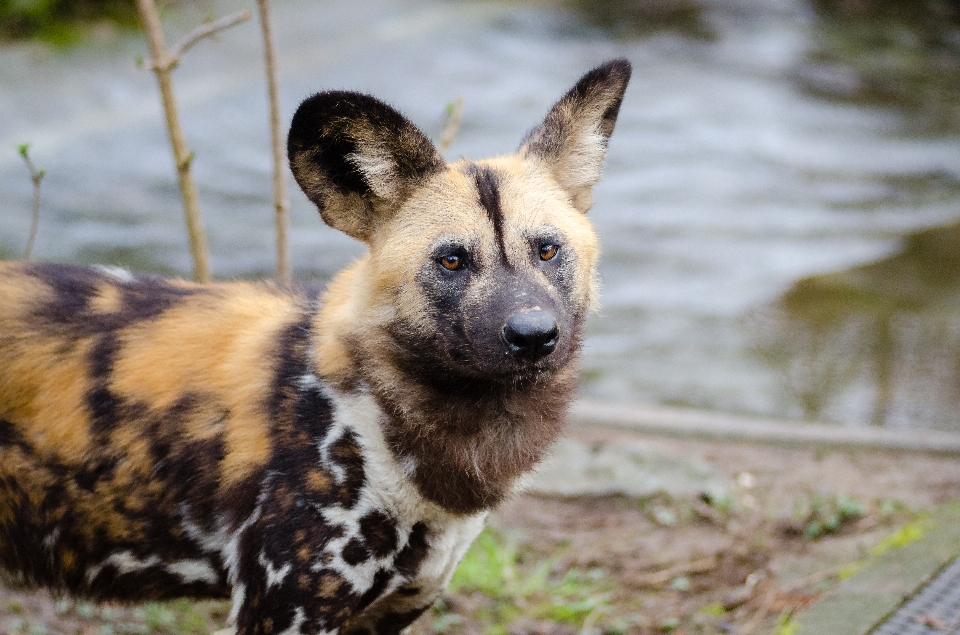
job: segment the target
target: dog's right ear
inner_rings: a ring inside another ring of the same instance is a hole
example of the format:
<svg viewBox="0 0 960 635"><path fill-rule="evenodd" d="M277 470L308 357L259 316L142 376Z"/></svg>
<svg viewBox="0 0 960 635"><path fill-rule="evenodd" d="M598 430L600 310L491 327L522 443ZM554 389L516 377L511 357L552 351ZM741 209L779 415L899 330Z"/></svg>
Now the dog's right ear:
<svg viewBox="0 0 960 635"><path fill-rule="evenodd" d="M298 184L310 200L316 204L324 221L331 226L359 240L368 241L376 227L390 217L409 194L429 176L444 169L445 163L429 139L412 123L391 107L370 96L353 92L330 91L314 95L303 102L293 117L287 145L289 164Z"/></svg>

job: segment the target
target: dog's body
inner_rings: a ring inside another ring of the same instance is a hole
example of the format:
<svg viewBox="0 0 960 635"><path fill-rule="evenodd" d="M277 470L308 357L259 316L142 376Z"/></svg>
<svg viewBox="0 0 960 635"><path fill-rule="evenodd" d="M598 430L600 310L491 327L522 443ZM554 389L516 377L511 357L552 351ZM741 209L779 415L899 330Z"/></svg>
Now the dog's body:
<svg viewBox="0 0 960 635"><path fill-rule="evenodd" d="M289 152L293 174L328 224L368 243L369 254L339 275L319 297L260 283L193 284L107 269L44 264L0 264L0 566L20 581L103 600L140 600L176 597L232 597L238 633L397 633L433 604L491 509L511 492L559 434L575 379L581 324L595 297L596 238L585 215L631 69L620 59L590 72L557 104L514 156L446 165L420 131L383 103L356 93L320 93L302 104L291 126Z"/></svg>

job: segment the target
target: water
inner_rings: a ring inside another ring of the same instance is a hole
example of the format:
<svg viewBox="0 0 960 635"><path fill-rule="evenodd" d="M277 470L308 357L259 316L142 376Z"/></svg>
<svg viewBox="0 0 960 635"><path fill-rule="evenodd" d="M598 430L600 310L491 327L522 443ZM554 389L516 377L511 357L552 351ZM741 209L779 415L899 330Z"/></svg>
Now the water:
<svg viewBox="0 0 960 635"><path fill-rule="evenodd" d="M300 99L320 89L345 88L369 92L389 101L436 138L446 104L461 95L466 103L464 125L448 154L476 157L509 152L583 71L613 56L628 56L635 69L591 213L604 244L602 311L592 319L585 354L583 395L617 401L674 404L778 417L960 429L960 318L956 318L960 275L929 273L954 270L950 227L960 219L960 40L949 5L905 12L886 0L865 3L866 13L838 10L841 0L663 0L490 2L426 0L286 1L275 5L284 110L288 120ZM136 35L104 31L77 49L51 50L35 43L0 46L0 253L15 258L27 237L32 188L15 147L29 141L35 162L47 171L35 257L74 262L106 262L188 276L190 265L178 196L153 76L133 62L146 48ZM176 73L175 83L199 186L215 275L223 278L269 276L273 270L271 188L265 92L257 27L250 22L192 50ZM298 276L327 278L361 252L359 244L323 226L309 202L292 192L292 259ZM213 1L165 18L170 43L214 9L220 15L251 4Z"/></svg>

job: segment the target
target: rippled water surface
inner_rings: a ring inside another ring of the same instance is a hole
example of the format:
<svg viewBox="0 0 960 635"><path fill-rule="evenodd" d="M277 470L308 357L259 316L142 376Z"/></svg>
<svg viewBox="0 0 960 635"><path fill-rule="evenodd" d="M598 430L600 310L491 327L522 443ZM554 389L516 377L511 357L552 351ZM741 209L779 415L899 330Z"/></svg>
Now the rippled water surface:
<svg viewBox="0 0 960 635"><path fill-rule="evenodd" d="M461 95L466 103L464 125L449 154L474 157L509 152L583 71L615 55L631 58L635 69L591 213L604 243L602 312L593 317L585 354L584 395L618 401L675 404L789 418L805 417L849 423L960 428L960 107L960 36L951 4L782 0L666 0L486 2L285 0L275 4L286 118L302 98L320 89L346 88L370 92L393 103L431 135L438 135L446 103ZM0 45L0 255L16 257L27 237L32 188L15 146L29 141L34 160L47 171L36 257L66 261L116 263L143 269L189 274L190 266L176 185L153 77L134 63L146 48L137 35L101 32L88 43L65 51L29 44ZM200 191L216 276L268 276L273 269L270 165L259 33L248 23L192 50L174 77ZM301 277L327 277L361 252L359 245L322 225L304 196L293 197L291 249L295 269ZM222 1L166 17L170 42L214 9L218 15L245 5Z"/></svg>

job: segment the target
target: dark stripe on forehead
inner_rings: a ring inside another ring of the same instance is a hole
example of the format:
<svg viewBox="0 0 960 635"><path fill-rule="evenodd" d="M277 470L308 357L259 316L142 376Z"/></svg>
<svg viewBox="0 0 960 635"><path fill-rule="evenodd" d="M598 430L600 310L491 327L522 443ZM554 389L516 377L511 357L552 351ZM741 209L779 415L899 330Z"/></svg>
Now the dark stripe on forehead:
<svg viewBox="0 0 960 635"><path fill-rule="evenodd" d="M503 261L507 262L503 231L504 218L501 208L499 186L499 175L489 167L471 164L468 169L468 173L474 177L478 193L479 202L486 212L492 224Z"/></svg>

